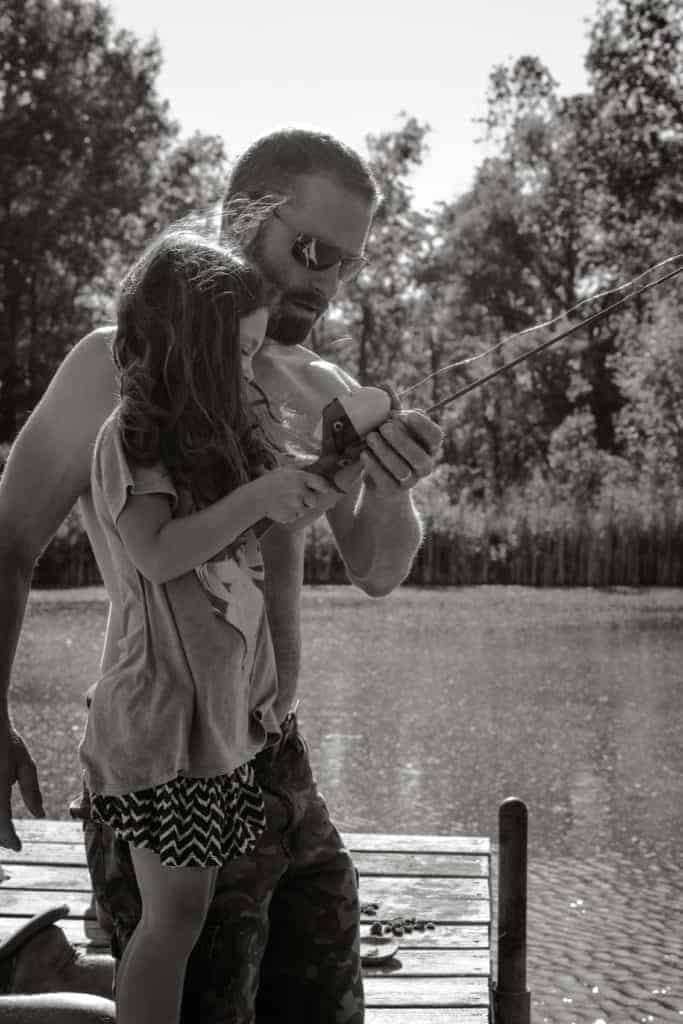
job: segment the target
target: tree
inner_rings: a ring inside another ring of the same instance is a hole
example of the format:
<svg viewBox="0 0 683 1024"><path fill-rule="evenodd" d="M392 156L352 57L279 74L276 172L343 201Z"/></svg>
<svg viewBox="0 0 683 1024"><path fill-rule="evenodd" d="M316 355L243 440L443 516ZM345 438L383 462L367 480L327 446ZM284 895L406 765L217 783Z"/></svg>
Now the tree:
<svg viewBox="0 0 683 1024"><path fill-rule="evenodd" d="M424 157L428 126L402 113L401 122L396 130L367 138L369 161L380 187L383 199L374 219L368 243L370 262L359 278L344 289L336 306L334 319L316 336L316 348L322 353L331 352L363 383L390 381L398 387L417 378L416 364L425 364L424 350L429 327L420 317L424 296L418 284L418 270L429 248L428 217L414 209L409 178ZM348 345L341 348L338 340L340 320L350 333Z"/></svg>
<svg viewBox="0 0 683 1024"><path fill-rule="evenodd" d="M118 284L130 263L149 241L168 226L180 220L186 220L192 226L210 235L218 231L218 215L227 177L227 160L222 139L196 132L187 139L177 141L161 153L148 169L147 192L138 211L126 215L123 237L101 240L107 254L98 273L83 288L78 300L79 308L87 311L89 324L111 319L113 315Z"/></svg>
<svg viewBox="0 0 683 1024"><path fill-rule="evenodd" d="M617 422L617 434L624 456L628 458L635 471L659 488L683 488L683 342L680 326L683 304L679 288L678 295L670 292L651 310L646 320L638 325L632 324L623 350L614 363L614 372L625 400Z"/></svg>
<svg viewBox="0 0 683 1024"><path fill-rule="evenodd" d="M683 5L680 0L600 0L586 60L595 112L591 144L595 164L600 164L603 188L602 225L609 233L608 244L616 244L634 271L641 267L644 254L654 263L658 246L671 244L671 222L678 224L674 234L680 244L683 203L680 194L678 170L683 153Z"/></svg>
<svg viewBox="0 0 683 1024"><path fill-rule="evenodd" d="M128 32L115 30L109 11L97 0L0 0L0 423L0 440L11 440L69 345L92 325L93 314L101 311L122 262L135 251L149 230L166 220L177 202L179 214L186 211L188 200L205 199L207 190L196 183L215 173L224 158L219 140L197 136L176 147L178 128L155 88L162 58L157 40L141 43Z"/></svg>
<svg viewBox="0 0 683 1024"><path fill-rule="evenodd" d="M549 320L591 294L612 288L682 246L681 202L676 180L683 136L683 26L680 0L601 0L591 32L587 60L591 88L584 94L560 98L549 70L530 55L492 70L485 128L496 154L482 163L470 193L442 207L436 230L443 240L433 264L423 271L450 310L451 331L444 316L444 335L463 339L451 359L474 354L535 323ZM614 430L628 394L616 368L626 344L628 320L619 313L540 356L447 414L455 446L472 454L472 460L505 486L520 470L547 461L549 440L568 417L591 416L598 447L613 453L622 443ZM645 328L658 294L633 306L633 313ZM465 376L489 364L478 362L460 370ZM504 354L511 354L534 339L525 338ZM582 312L597 311L599 302Z"/></svg>

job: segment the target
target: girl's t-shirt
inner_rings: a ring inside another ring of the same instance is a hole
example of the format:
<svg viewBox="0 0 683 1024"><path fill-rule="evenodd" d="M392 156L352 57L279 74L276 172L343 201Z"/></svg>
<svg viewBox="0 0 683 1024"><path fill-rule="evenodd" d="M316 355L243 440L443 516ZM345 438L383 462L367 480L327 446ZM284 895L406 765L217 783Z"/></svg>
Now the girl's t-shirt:
<svg viewBox="0 0 683 1024"><path fill-rule="evenodd" d="M122 626L117 655L87 693L88 715L80 752L88 789L95 793L119 795L166 782L180 774L192 777L211 777L233 771L279 737L279 723L273 707L277 697L277 677L273 649L263 598L263 567L257 537L250 530L208 563L163 584L152 583L135 568L118 533L117 522L131 494L167 494L175 516L192 511L186 496L178 493L163 465L142 467L129 464L122 446L116 412L102 426L95 445L91 478L93 504L111 555L117 587L109 596Z"/></svg>

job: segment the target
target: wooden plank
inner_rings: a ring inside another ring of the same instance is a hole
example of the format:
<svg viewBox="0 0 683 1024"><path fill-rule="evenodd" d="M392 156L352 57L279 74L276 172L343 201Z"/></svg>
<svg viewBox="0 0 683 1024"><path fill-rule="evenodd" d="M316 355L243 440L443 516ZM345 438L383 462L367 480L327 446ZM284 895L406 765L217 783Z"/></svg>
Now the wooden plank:
<svg viewBox="0 0 683 1024"><path fill-rule="evenodd" d="M401 946L395 959L384 965L364 966L364 975L370 977L380 977L399 974L403 976L424 977L449 976L487 976L489 972L489 951L484 948L478 950L434 949L418 949ZM57 922L69 941L88 953L109 954L109 943L106 935L94 919L74 919L70 917ZM18 919L4 918L0 920L0 939L6 938L21 923L29 918Z"/></svg>
<svg viewBox="0 0 683 1024"><path fill-rule="evenodd" d="M488 1010L480 1008L459 1008L443 1010L431 1008L405 1009L389 1009L376 1008L367 1010L365 1016L365 1024L488 1024ZM0 996L0 1021L17 1024L17 1010L10 1011L5 998ZM20 1018L26 1021L38 1018L25 1010ZM39 996L38 999L45 1000L46 996Z"/></svg>
<svg viewBox="0 0 683 1024"><path fill-rule="evenodd" d="M468 836L353 833L344 832L342 837L349 850L359 852L383 852L475 854L489 854L491 844L488 837Z"/></svg>
<svg viewBox="0 0 683 1024"><path fill-rule="evenodd" d="M436 923L437 929L443 924L487 924L489 917L488 900L461 898L449 892L431 894L420 890L421 879L418 883L409 891L394 889L382 899L382 912L389 918L399 915L425 914L425 918ZM64 902L72 905L72 913L79 915L81 907L90 901L90 888L84 885L73 888L52 883L49 889L33 888L11 889L3 883L2 889L3 914L24 915L37 913L56 903ZM365 896L369 899L380 894L375 890Z"/></svg>
<svg viewBox="0 0 683 1024"><path fill-rule="evenodd" d="M436 835L393 835L343 832L342 837L348 849L353 852L378 852L431 853L489 855L491 848L489 837ZM78 842L82 835L82 823L68 819L30 819L15 819L15 826L19 835L22 840L44 842Z"/></svg>
<svg viewBox="0 0 683 1024"><path fill-rule="evenodd" d="M484 855L407 853L359 852L354 855L354 863L361 873L369 875L383 874L398 875L431 875L447 877L487 877L489 869L489 857ZM67 841L63 842L53 841L27 840L22 843L22 848L19 852L0 847L0 863L64 863L82 865L86 864L84 844L80 835L76 842Z"/></svg>
<svg viewBox="0 0 683 1024"><path fill-rule="evenodd" d="M71 891L48 891L5 890L3 885L2 890L2 917L29 917L62 903L69 905L72 917L79 917L92 916L91 906L91 893Z"/></svg>
<svg viewBox="0 0 683 1024"><path fill-rule="evenodd" d="M488 879L467 878L450 880L447 887L438 879L411 877L386 877L366 879L361 878L360 895L362 903L376 902L380 904L377 917L414 916L435 921L470 922L489 922ZM40 892L84 894L90 892L91 886L87 869L65 865L30 865L13 864L3 868L4 878L0 885L5 902L11 894L27 890L35 894Z"/></svg>
<svg viewBox="0 0 683 1024"><path fill-rule="evenodd" d="M489 858L483 855L408 853L381 853L353 852L353 861L362 876L386 875L397 876L408 875L444 877L489 877Z"/></svg>
<svg viewBox="0 0 683 1024"><path fill-rule="evenodd" d="M400 938L401 947L426 948L440 948L487 949L489 945L489 927L484 924L480 925L470 924L447 924L439 923L434 930L419 932L415 931ZM370 918L361 925L363 933L369 929Z"/></svg>
<svg viewBox="0 0 683 1024"><path fill-rule="evenodd" d="M4 878L0 884L0 891L22 889L38 891L43 890L58 892L62 890L85 892L91 892L91 881L87 867L83 867L60 864L56 865L43 863L34 865L14 864L8 864L3 867Z"/></svg>
<svg viewBox="0 0 683 1024"><path fill-rule="evenodd" d="M480 900L488 898L488 882L486 878L452 878L446 886L439 878L412 876L388 876L384 875L361 880L361 902L365 904L372 902L380 903L375 917L379 918L392 916L386 912L385 902L396 899L399 893L402 898L423 900L432 907L446 892L458 899ZM59 890L66 889L88 892L92 886L87 866L47 863L31 864L9 863L3 867L3 877L0 886L4 889ZM410 910L413 916L426 917L424 910ZM401 913L405 916L410 916L405 908ZM367 891L374 895L371 901Z"/></svg>
<svg viewBox="0 0 683 1024"><path fill-rule="evenodd" d="M418 936L405 936L401 943L400 956L402 962L409 951L422 953L427 950L463 950L475 952L489 964L488 929L484 926L451 926L441 926L434 931ZM91 947L98 947L101 952L108 952L109 946L107 935L92 917L85 919L75 916L72 909L71 915L58 923L69 940L74 944L92 951ZM29 920L29 914L10 917L0 917L0 940L6 939L21 924ZM49 905L55 905L53 900Z"/></svg>
<svg viewBox="0 0 683 1024"><path fill-rule="evenodd" d="M62 929L68 940L82 951L90 953L109 953L109 941L106 934L93 918L86 919L69 917L58 922L58 926ZM19 925L28 921L29 917L2 917L0 921L0 940L4 940L12 934Z"/></svg>
<svg viewBox="0 0 683 1024"><path fill-rule="evenodd" d="M376 1007L367 1009L365 1015L365 1024L489 1024L489 1011L485 1008L410 1008L406 1009L394 1008L389 1009Z"/></svg>
<svg viewBox="0 0 683 1024"><path fill-rule="evenodd" d="M369 977L382 977L393 975L421 977L438 976L488 976L490 964L488 950L466 950L415 949L401 946L392 961L374 966L370 964L364 965L364 973Z"/></svg>
<svg viewBox="0 0 683 1024"><path fill-rule="evenodd" d="M401 950L451 949L480 950L488 957L489 933L486 925L441 925L433 931L403 936L401 943ZM70 941L80 946L97 945L108 949L108 938L91 916L85 919L76 916L72 907L71 915L59 923ZM29 920L30 914L0 917L0 940L6 939L20 924ZM57 905L60 901L60 894L56 894L54 899L46 898L45 907ZM6 912L3 900L3 913Z"/></svg>
<svg viewBox="0 0 683 1024"><path fill-rule="evenodd" d="M63 820L51 819L15 819L14 823L16 831L23 843L24 840L36 842L82 842L83 827L81 822L68 819Z"/></svg>
<svg viewBox="0 0 683 1024"><path fill-rule="evenodd" d="M489 987L487 978L460 977L418 978L394 976L380 978L365 977L364 984L366 1006L372 1007L463 1007L472 1006L485 1007L489 1005Z"/></svg>
<svg viewBox="0 0 683 1024"><path fill-rule="evenodd" d="M68 605L79 605L85 603L100 602L108 608L109 600L105 588L99 585L83 587L46 589L30 589L28 599L29 607L44 605L57 605L61 608Z"/></svg>
<svg viewBox="0 0 683 1024"><path fill-rule="evenodd" d="M361 852L353 855L354 863L361 874L368 877L378 875L390 875L394 876L409 875L443 877L489 877L489 858L483 855L404 853L369 853ZM43 842L26 840L22 845L21 852L0 848L0 864L61 864L79 866L86 866L84 842Z"/></svg>
<svg viewBox="0 0 683 1024"><path fill-rule="evenodd" d="M90 907L92 897L89 890L52 889L48 890L6 889L2 886L2 918L27 918L59 903L65 903L70 907L72 918L81 918L92 915ZM442 899L442 905L446 914L455 910L461 911L463 923L477 923L477 913L479 923L483 924L488 917L488 907L485 901L465 900L460 901ZM437 923L437 927L430 934L430 943L441 946L440 939L444 932L444 926ZM418 938L419 933L411 935L411 945L419 947L422 943ZM458 921L455 913L450 922ZM396 913L401 902L397 899Z"/></svg>
<svg viewBox="0 0 683 1024"><path fill-rule="evenodd" d="M488 879L452 879L446 886L440 879L401 877L389 876L365 879L361 875L360 886L361 903L376 902L380 904L376 917L382 919L412 916L436 922L471 923L488 923L490 918Z"/></svg>
<svg viewBox="0 0 683 1024"><path fill-rule="evenodd" d="M6 870L8 865L17 864L67 864L77 866L86 866L86 861L84 844L82 838L78 843L66 842L62 843L52 842L26 841L22 843L22 850L16 851L0 848L0 863Z"/></svg>

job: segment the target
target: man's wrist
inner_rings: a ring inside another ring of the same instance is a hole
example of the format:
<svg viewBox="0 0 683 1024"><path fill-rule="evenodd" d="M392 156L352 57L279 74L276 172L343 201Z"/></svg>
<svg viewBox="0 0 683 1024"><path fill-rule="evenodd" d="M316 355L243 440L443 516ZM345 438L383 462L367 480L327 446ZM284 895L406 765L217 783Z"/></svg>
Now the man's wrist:
<svg viewBox="0 0 683 1024"><path fill-rule="evenodd" d="M412 506L411 490L402 490L398 488L392 489L384 488L377 484L371 475L364 473L362 479L363 486L365 494L372 499L383 506L390 506L399 507L408 505Z"/></svg>

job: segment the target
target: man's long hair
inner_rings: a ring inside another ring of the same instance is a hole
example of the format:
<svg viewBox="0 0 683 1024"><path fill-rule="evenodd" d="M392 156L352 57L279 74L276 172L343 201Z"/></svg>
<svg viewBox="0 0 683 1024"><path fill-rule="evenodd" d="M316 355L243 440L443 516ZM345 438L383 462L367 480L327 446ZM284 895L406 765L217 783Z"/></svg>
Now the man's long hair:
<svg viewBox="0 0 683 1024"><path fill-rule="evenodd" d="M121 399L118 414L124 452L132 462L146 466L160 461L167 468L178 490L187 490L197 506L207 505L253 477L260 469L275 465L275 453L254 427L244 389L238 331L240 319L263 304L262 282L258 271L225 245L214 243L191 230L174 229L152 244L128 273L121 284L113 355L120 372Z"/></svg>

